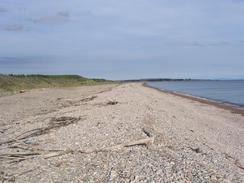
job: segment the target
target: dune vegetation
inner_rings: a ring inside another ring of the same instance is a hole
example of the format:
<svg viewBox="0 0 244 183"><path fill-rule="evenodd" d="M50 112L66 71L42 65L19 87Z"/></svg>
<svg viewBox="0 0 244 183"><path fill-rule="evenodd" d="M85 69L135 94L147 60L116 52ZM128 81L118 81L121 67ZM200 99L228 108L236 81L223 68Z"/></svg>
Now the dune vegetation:
<svg viewBox="0 0 244 183"><path fill-rule="evenodd" d="M15 75L9 74L11 75L5 75L1 74L0 77L0 92L3 93L11 93L18 92L23 90L27 90L41 88L48 88L69 87L76 87L84 85L91 85L108 83L112 82L102 79L91 79L87 78L77 75Z"/></svg>

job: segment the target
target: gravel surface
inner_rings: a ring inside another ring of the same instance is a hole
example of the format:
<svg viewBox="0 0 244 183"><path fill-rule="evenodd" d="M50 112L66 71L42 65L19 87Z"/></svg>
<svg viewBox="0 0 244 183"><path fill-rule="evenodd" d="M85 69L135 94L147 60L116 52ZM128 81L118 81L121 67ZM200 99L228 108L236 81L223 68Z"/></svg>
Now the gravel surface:
<svg viewBox="0 0 244 183"><path fill-rule="evenodd" d="M171 182L193 183L204 182L240 182L244 182L244 117L229 111L195 101L148 88L138 83L130 84L93 86L69 89L54 89L36 90L18 95L1 97L0 104L0 181L5 182L97 182Z"/></svg>

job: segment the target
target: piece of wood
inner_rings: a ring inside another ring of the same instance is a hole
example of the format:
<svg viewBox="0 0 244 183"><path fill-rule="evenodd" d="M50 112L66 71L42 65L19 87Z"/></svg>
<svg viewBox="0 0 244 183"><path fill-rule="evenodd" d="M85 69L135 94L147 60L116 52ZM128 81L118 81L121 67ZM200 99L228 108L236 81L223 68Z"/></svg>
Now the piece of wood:
<svg viewBox="0 0 244 183"><path fill-rule="evenodd" d="M52 152L44 155L44 158L47 159L54 157L60 156L71 153L80 153L85 154L96 153L100 152L113 151L121 149L126 147L130 147L140 145L146 145L146 146L153 143L154 142L154 138L153 137L151 138L142 139L130 142L125 144L121 144L104 148L98 149L79 150L61 150L58 152Z"/></svg>
<svg viewBox="0 0 244 183"><path fill-rule="evenodd" d="M120 144L99 149L95 149L77 150L68 149L64 150L53 150L37 149L31 148L27 149L32 152L27 153L23 153L7 154L0 154L0 159L5 159L7 160L16 158L17 160L20 159L22 160L29 159L28 157L30 157L32 158L36 156L43 156L44 159L47 159L55 157L62 156L67 154L76 153L86 154L103 152L120 150L120 149L134 146L143 145L147 146L150 144L154 143L154 137L150 137L152 138L148 138L132 141L124 144Z"/></svg>

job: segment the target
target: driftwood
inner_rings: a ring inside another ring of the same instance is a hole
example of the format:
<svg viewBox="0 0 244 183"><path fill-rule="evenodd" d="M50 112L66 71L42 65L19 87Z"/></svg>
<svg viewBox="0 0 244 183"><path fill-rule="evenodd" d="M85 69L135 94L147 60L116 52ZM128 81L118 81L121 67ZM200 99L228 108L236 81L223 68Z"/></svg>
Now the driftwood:
<svg viewBox="0 0 244 183"><path fill-rule="evenodd" d="M47 159L53 157L59 156L71 153L80 153L85 154L96 153L101 152L114 151L124 148L129 147L141 145L146 145L146 146L153 143L154 142L154 138L145 138L147 139L142 139L130 142L125 144L121 144L104 148L100 149L96 149L80 150L63 150L60 152L53 152L45 155L44 158Z"/></svg>
<svg viewBox="0 0 244 183"><path fill-rule="evenodd" d="M244 166L239 162L239 160L226 153L224 153L226 159L230 160L231 161L239 168L243 170L244 170Z"/></svg>
<svg viewBox="0 0 244 183"><path fill-rule="evenodd" d="M40 136L48 133L53 130L63 127L68 126L68 125L76 123L85 118L80 117L76 118L74 117L70 117L62 116L64 117L55 118L51 118L49 123L47 126L30 130L23 133L19 135L13 139L7 141L1 142L0 141L0 145L6 144L14 142L25 139L29 138L34 137Z"/></svg>
<svg viewBox="0 0 244 183"><path fill-rule="evenodd" d="M27 149L31 152L27 153L23 153L5 154L0 154L0 160L8 160L11 162L9 163L14 163L22 161L29 159L31 159L37 156L41 156L45 159L47 159L51 158L68 154L77 153L86 154L104 152L113 151L120 150L120 149L134 146L138 146L141 145L146 146L153 143L154 142L154 138L152 137L153 138L139 139L141 140L132 141L128 143L111 146L105 148L97 149L76 150L69 149L65 150L51 150L39 149L29 148ZM18 146L15 146L15 148L18 148ZM19 147L22 148L23 150L23 147Z"/></svg>
<svg viewBox="0 0 244 183"><path fill-rule="evenodd" d="M109 103L108 101L106 105L115 105L119 103L118 101L109 101Z"/></svg>
<svg viewBox="0 0 244 183"><path fill-rule="evenodd" d="M98 148L81 150L82 149L75 150L71 149L59 150L49 150L37 148L34 148L33 146L26 144L21 141L22 140L32 137L39 136L47 133L54 129L60 128L62 126L66 126L74 123L80 120L82 118L63 117L59 118L54 118L49 122L49 126L42 128L34 129L26 132L18 136L15 140L9 141L6 143L13 142L15 143L10 146L4 148L19 149L23 150L23 152L21 153L12 153L0 154L0 161L6 161L9 163L17 163L28 159L32 159L36 157L37 156L41 156L45 159L47 159L51 158L68 154L78 153L85 154L104 152L110 151L114 151L129 147L136 146L146 146L150 144L154 143L154 138L150 132L143 128L143 132L146 134L147 138L142 139L128 142L128 143L116 145L98 149L96 149Z"/></svg>
<svg viewBox="0 0 244 183"><path fill-rule="evenodd" d="M86 102L94 100L94 99L98 97L96 96L93 96L85 98L79 101L83 102Z"/></svg>

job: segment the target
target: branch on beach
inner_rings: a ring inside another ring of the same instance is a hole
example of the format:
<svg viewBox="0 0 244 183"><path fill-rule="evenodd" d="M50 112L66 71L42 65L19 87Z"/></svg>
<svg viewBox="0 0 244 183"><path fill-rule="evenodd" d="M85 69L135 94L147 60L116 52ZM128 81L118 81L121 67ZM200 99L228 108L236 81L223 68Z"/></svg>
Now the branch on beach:
<svg viewBox="0 0 244 183"><path fill-rule="evenodd" d="M44 158L47 159L54 157L65 155L65 154L76 153L88 154L93 153L105 152L112 151L120 150L121 149L130 147L143 145L144 146L148 146L148 145L153 143L154 142L154 138L152 137L153 138L139 139L141 140L132 141L128 143L124 144L121 144L104 148L100 149L96 149L78 150L62 150L58 152L54 152L47 154L44 155Z"/></svg>
<svg viewBox="0 0 244 183"><path fill-rule="evenodd" d="M113 105L111 106L119 104L119 102L115 100L110 100L110 101L103 103L98 103L93 105L101 107L108 106Z"/></svg>
<svg viewBox="0 0 244 183"><path fill-rule="evenodd" d="M226 159L230 160L231 161L239 168L243 170L244 170L244 166L241 164L239 160L226 153L224 153Z"/></svg>
<svg viewBox="0 0 244 183"><path fill-rule="evenodd" d="M94 100L94 99L98 97L96 96L93 96L85 98L79 101L83 102L86 102Z"/></svg>
<svg viewBox="0 0 244 183"><path fill-rule="evenodd" d="M115 105L119 103L118 101L111 101L107 102L107 105Z"/></svg>
<svg viewBox="0 0 244 183"><path fill-rule="evenodd" d="M81 117L75 118L77 117L70 117L62 116L64 117L52 118L51 119L48 125L49 126L34 129L27 131L19 135L13 139L7 141L1 142L0 141L0 145L12 143L17 141L29 138L43 135L48 133L52 130L56 129L76 123L82 119L85 119Z"/></svg>
<svg viewBox="0 0 244 183"><path fill-rule="evenodd" d="M153 137L150 138L142 139L134 141L129 142L124 144L114 145L116 146L110 146L105 148L97 149L76 150L69 149L65 150L53 150L37 149L31 148L27 149L31 152L27 153L18 153L10 154L12 153L6 154L0 154L0 159L1 161L6 160L10 163L17 163L24 160L31 159L37 156L41 156L45 159L61 156L68 154L78 153L85 154L95 153L113 151L119 150L121 149L136 146L147 146L155 142ZM15 148L18 148L18 147L19 146L15 146ZM20 148L24 149L22 147L19 147Z"/></svg>

